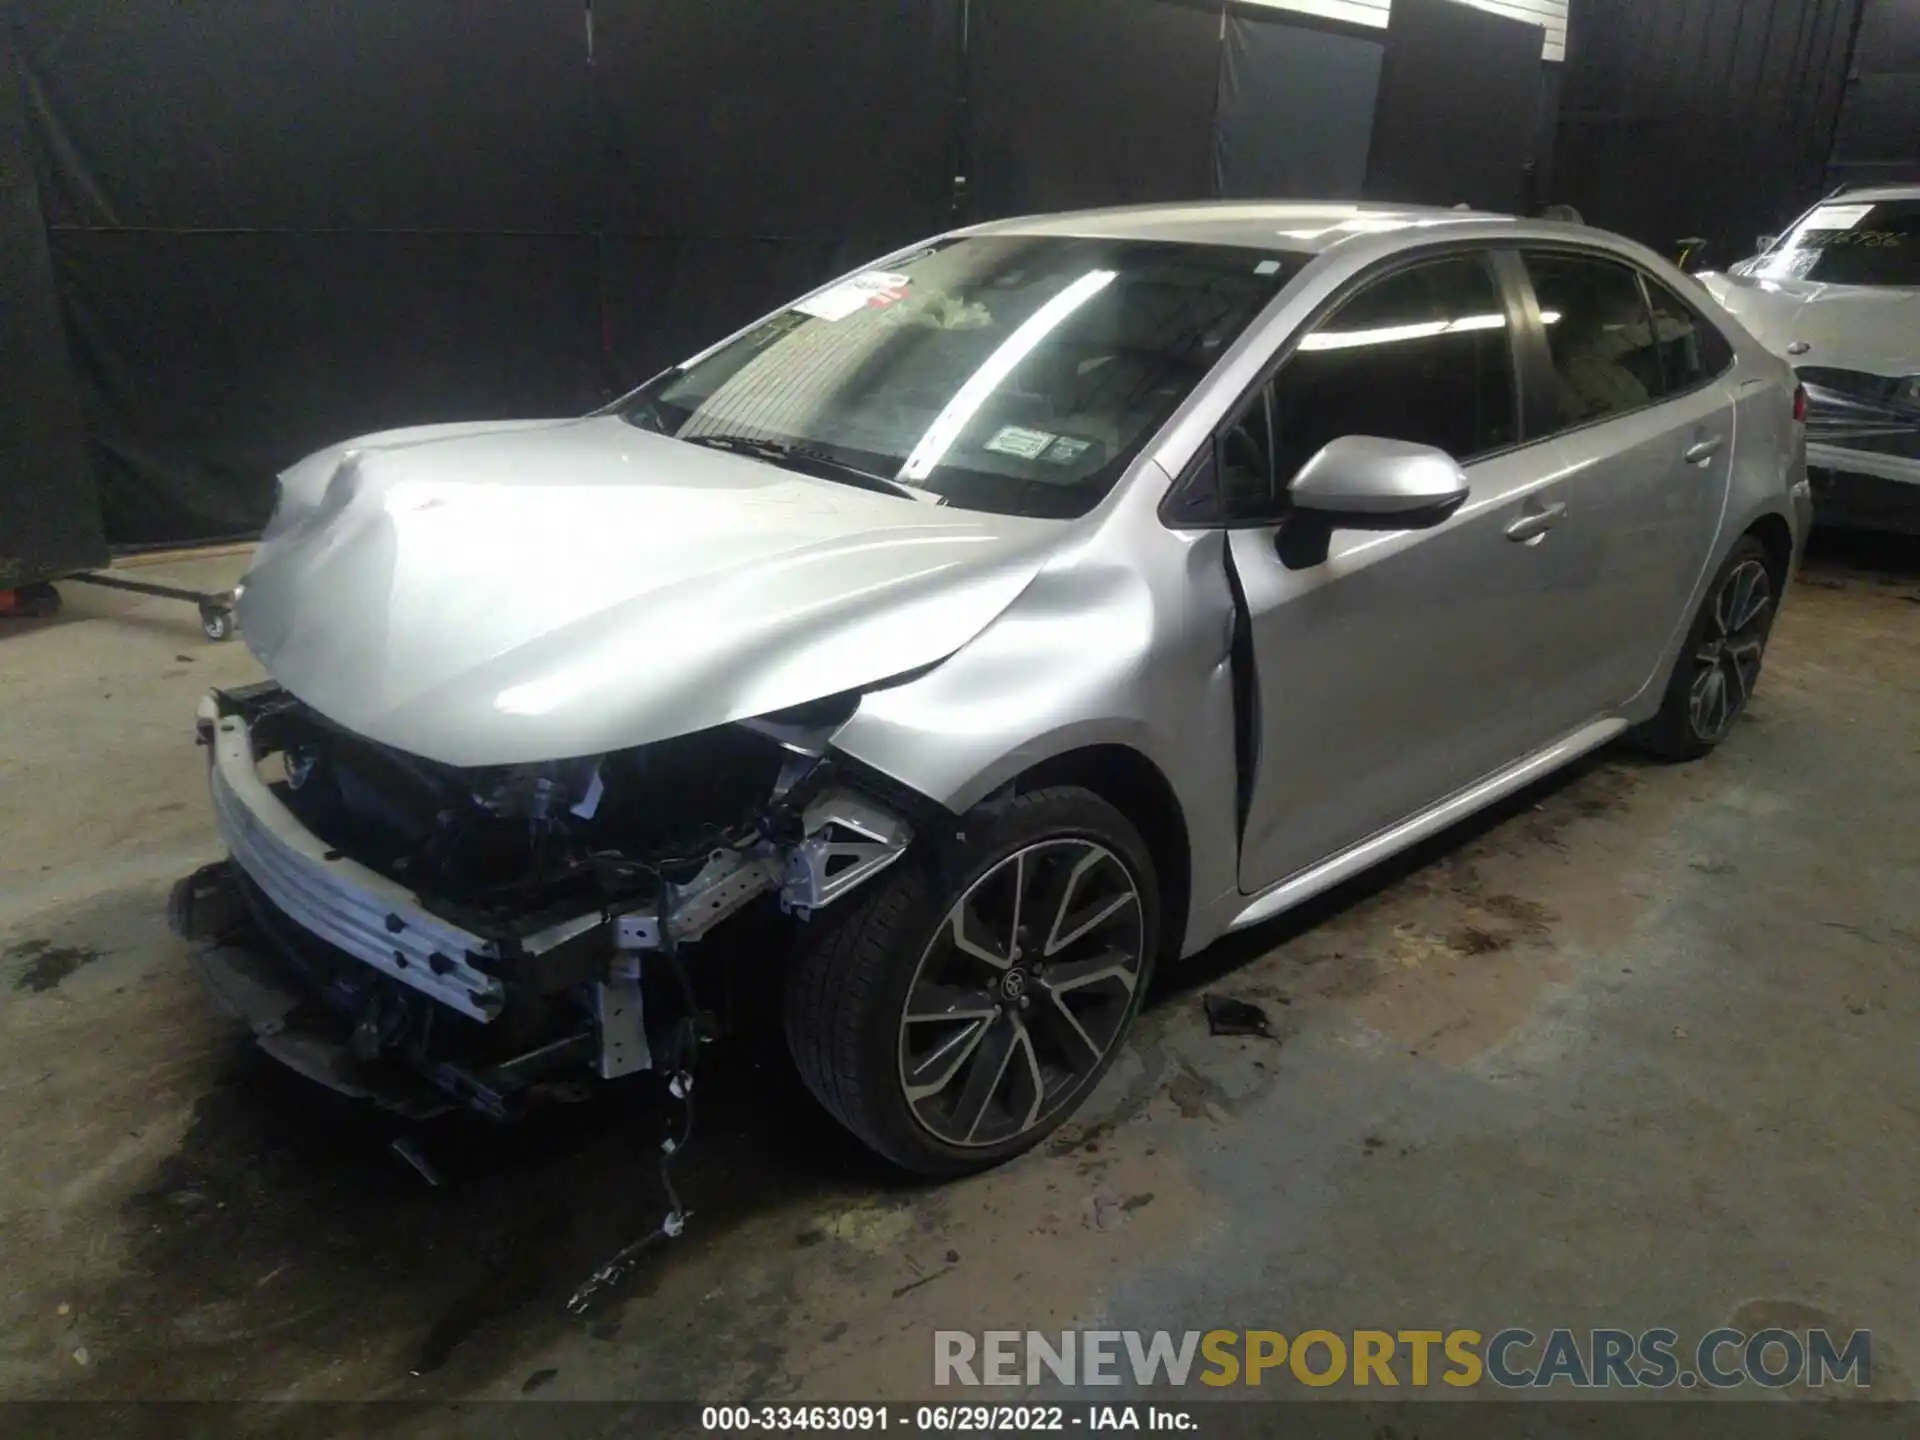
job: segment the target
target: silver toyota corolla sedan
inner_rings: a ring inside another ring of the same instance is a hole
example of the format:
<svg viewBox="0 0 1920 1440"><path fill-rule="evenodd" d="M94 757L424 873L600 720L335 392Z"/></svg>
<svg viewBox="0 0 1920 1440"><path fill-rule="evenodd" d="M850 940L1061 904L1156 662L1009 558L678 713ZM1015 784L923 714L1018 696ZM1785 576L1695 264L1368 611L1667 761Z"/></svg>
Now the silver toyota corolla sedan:
<svg viewBox="0 0 1920 1440"><path fill-rule="evenodd" d="M202 953L206 978L281 1058L346 1089L404 1073L438 1099L499 1115L585 1079L684 1069L708 934L756 908L792 940L747 958L774 988L804 1083L861 1140L910 1170L951 1176L1018 1154L1075 1109L1120 1048L1155 968L1263 921L1630 730L1666 757L1698 757L1728 736L1749 696L1809 518L1800 400L1792 373L1656 254L1600 231L1471 213L1328 204L1215 204L1117 210L992 223L917 244L796 300L587 419L437 426L361 438L291 467L238 605L243 632L272 681L207 697L199 722L230 860L176 893L182 916L244 897L251 939Z"/></svg>
<svg viewBox="0 0 1920 1440"><path fill-rule="evenodd" d="M1920 184L1849 189L1813 207L1759 254L1732 267L1726 275L1703 274L1700 281L1758 339L1794 363L1809 395L1809 457L1820 522L1920 534Z"/></svg>

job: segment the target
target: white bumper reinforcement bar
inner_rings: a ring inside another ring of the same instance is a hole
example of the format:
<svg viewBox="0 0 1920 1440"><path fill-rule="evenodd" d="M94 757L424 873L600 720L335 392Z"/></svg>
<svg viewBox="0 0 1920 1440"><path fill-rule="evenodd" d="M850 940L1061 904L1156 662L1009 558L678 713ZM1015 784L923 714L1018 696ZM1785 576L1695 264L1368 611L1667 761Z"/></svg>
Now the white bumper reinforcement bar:
<svg viewBox="0 0 1920 1440"><path fill-rule="evenodd" d="M477 1020L490 1021L505 1002L501 982L470 963L470 957L499 958L494 943L428 912L408 890L338 852L304 826L260 778L248 725L237 715L222 715L211 696L200 703L201 729L210 733L210 783L217 826L236 866L294 923L325 942L406 985Z"/></svg>

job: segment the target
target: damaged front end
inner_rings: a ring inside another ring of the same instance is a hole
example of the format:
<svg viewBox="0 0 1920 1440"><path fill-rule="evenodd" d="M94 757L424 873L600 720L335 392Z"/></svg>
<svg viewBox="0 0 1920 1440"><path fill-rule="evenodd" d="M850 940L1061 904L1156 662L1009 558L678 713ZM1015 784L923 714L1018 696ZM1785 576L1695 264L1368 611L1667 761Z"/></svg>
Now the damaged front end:
<svg viewBox="0 0 1920 1440"><path fill-rule="evenodd" d="M505 1119L532 1097L577 1091L581 1082L686 1066L693 1003L677 953L758 901L804 920L897 861L913 837L906 819L827 754L827 740L855 702L828 700L607 755L542 764L461 768L403 753L337 727L276 684L209 693L198 712L216 818L231 859L181 882L173 906L175 928L209 944L196 959L215 996L250 1023L263 1048L314 1079L415 1114L462 1105Z"/></svg>

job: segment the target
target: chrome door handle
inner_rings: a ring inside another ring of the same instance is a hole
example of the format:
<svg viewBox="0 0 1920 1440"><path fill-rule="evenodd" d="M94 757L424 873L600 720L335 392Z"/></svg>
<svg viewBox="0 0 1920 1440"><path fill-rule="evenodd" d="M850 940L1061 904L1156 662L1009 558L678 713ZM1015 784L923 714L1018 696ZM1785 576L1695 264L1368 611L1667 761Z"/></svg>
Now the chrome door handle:
<svg viewBox="0 0 1920 1440"><path fill-rule="evenodd" d="M1719 452L1723 443L1722 437L1712 436L1697 441L1684 452L1684 459L1688 464L1702 465Z"/></svg>
<svg viewBox="0 0 1920 1440"><path fill-rule="evenodd" d="M1538 511L1521 516L1507 527L1505 533L1508 538L1517 542L1527 542L1540 538L1565 516L1566 508L1565 503L1555 502L1544 507Z"/></svg>

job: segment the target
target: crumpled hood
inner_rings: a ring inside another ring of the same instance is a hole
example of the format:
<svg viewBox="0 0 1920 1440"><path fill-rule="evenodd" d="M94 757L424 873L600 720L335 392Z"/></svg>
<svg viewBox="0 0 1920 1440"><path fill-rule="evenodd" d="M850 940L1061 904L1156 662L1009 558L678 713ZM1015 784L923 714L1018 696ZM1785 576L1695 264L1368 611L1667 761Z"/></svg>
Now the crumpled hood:
<svg viewBox="0 0 1920 1440"><path fill-rule="evenodd" d="M953 510L820 479L648 433L608 416L568 421L426 427L371 436L312 455L282 476L282 498L245 581L237 612L248 645L273 678L326 717L375 741L454 765L517 763L593 754L667 738L883 681L948 656L988 625L1031 580L1066 529L1058 523Z"/></svg>
<svg viewBox="0 0 1920 1440"><path fill-rule="evenodd" d="M1710 293L1768 348L1790 359L1794 365L1847 369L1890 377L1920 373L1920 291L1905 288L1848 286L1793 280L1758 280L1751 277L1714 274L1699 277ZM1808 349L1788 355L1788 346L1803 342Z"/></svg>

